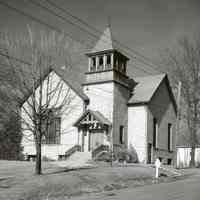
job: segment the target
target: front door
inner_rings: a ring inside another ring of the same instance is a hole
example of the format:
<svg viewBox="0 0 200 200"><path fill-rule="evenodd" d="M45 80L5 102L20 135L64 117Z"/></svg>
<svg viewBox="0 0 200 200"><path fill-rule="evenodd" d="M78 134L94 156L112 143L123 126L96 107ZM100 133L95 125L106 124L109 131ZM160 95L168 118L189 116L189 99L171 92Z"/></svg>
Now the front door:
<svg viewBox="0 0 200 200"><path fill-rule="evenodd" d="M89 146L89 132L88 131L84 133L84 136L83 141L84 139L83 144L83 151L85 152L89 152L90 151Z"/></svg>
<svg viewBox="0 0 200 200"><path fill-rule="evenodd" d="M90 149L93 150L102 145L105 144L106 138L106 136L103 130L96 130L94 131L95 130L91 131L90 136Z"/></svg>

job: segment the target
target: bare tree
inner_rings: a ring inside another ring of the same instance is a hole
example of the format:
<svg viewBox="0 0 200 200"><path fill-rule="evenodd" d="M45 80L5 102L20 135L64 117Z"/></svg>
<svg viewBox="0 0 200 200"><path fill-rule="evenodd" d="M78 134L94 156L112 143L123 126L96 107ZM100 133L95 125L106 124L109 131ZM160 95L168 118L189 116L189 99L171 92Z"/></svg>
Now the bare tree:
<svg viewBox="0 0 200 200"><path fill-rule="evenodd" d="M69 69L74 64L72 52L80 52L81 47L72 40L68 38L63 34L59 34L55 32L35 32L28 26L28 34L15 37L12 35L4 34L1 41L1 47L0 52L2 69L0 73L2 78L0 91L2 96L8 100L1 104L5 111L13 112L19 116L22 126L22 133L26 132L31 134L29 135L23 135L28 139L34 139L36 150L36 159L35 174L42 174L41 159L41 151L42 139L48 136L49 125L51 124L53 118L55 118L63 114L70 113L76 105L72 104L72 103L75 98L74 94L70 88L66 88L62 79L54 80L51 74L52 70L59 65L62 65ZM17 108L20 104L20 109ZM77 57L76 59L76 65L77 63Z"/></svg>
<svg viewBox="0 0 200 200"><path fill-rule="evenodd" d="M167 51L167 56L166 54L164 62L168 65L168 69L174 86L178 85L178 81L182 81L182 93L181 91L182 96L181 115L186 121L189 133L189 141L192 149L191 152L191 157L190 166L193 167L195 166L195 147L198 142L198 134L200 126L200 120L199 122L200 116L200 38L192 40L186 37L184 37L178 41L178 45L175 49Z"/></svg>

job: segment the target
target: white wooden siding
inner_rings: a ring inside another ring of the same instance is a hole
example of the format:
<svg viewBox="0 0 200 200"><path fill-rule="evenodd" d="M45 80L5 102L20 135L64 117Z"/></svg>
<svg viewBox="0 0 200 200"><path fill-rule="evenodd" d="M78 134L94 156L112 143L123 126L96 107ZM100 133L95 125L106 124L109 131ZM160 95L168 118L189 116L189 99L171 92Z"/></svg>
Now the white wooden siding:
<svg viewBox="0 0 200 200"><path fill-rule="evenodd" d="M139 161L140 162L146 162L147 154L147 135L146 137L147 132L146 128L147 124L147 115L146 106L135 106L133 107L129 107L128 110L128 143L129 147L131 144L135 149L137 153Z"/></svg>
<svg viewBox="0 0 200 200"><path fill-rule="evenodd" d="M93 110L101 112L102 114L112 122L113 114L113 107L114 99L113 95L114 89L114 84L112 83L105 83L103 84L96 84L92 85L84 86L84 93L89 97L90 101L89 108Z"/></svg>
<svg viewBox="0 0 200 200"><path fill-rule="evenodd" d="M61 141L62 149L66 147L67 151L68 147L72 146L78 143L78 133L77 128L73 127L72 125L81 115L83 111L83 102L81 98L71 89L71 95L75 96L75 97L70 104L68 109L62 114L61 119ZM57 84L60 80L63 85L62 90L60 96L56 105L59 106L63 100L63 99L66 95L67 90L68 92L69 86L54 72L49 73L52 88L55 88ZM23 147L24 145L24 153L33 154L30 152L35 152L34 142L33 140L33 136L30 136L27 138L28 135L32 135L30 131L23 131L24 136L22 142ZM57 145L58 148L54 147L44 147L43 154L47 154L55 158L59 151L58 149L60 145ZM46 94L47 77L43 82L44 87L43 88L43 102L45 102ZM31 121L28 116L24 111L22 108L21 111L22 119L26 119L26 122L31 123ZM50 106L54 104L57 98L58 94L58 92L56 92L50 103ZM30 107L28 105L26 101L23 106L31 113ZM36 90L36 99L40 98L39 97L39 86ZM68 112L71 107L73 107L73 109L69 112ZM24 126L23 124L23 128L27 128ZM47 153L50 152L52 153Z"/></svg>

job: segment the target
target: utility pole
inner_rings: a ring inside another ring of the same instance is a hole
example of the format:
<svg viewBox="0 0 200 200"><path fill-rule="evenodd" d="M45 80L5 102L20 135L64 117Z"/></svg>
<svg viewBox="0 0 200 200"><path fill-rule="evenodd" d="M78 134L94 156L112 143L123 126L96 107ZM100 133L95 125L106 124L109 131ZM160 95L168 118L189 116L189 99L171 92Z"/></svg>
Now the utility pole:
<svg viewBox="0 0 200 200"><path fill-rule="evenodd" d="M179 167L177 165L177 152L178 154L177 149L177 139L179 134L180 118L180 109L181 111L180 107L181 93L182 84L180 80L178 83L178 87L177 100L177 113L176 122L176 126L175 141L175 151L174 160L174 164L175 168Z"/></svg>

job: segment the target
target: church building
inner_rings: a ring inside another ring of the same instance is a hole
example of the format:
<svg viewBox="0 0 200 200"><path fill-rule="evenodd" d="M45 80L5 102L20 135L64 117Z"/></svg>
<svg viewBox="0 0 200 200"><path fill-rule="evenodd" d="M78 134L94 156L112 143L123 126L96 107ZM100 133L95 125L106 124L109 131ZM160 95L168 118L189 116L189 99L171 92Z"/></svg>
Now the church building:
<svg viewBox="0 0 200 200"><path fill-rule="evenodd" d="M76 151L80 151L90 153L92 157L96 159L103 153L113 151L115 156L123 148L127 149L133 148L137 154L139 162L144 163L153 163L157 157L164 163L172 165L175 151L175 133L176 111L176 102L166 74L161 74L139 77L128 77L127 70L129 58L117 47L113 41L112 35L109 26L104 32L95 46L90 52L86 53L88 60L88 69L85 73L85 81L82 85L82 90L77 90L73 83L68 80L62 72L56 69L52 70L49 75L54 83L60 78L65 84L65 88L69 87L76 96L74 105L77 105L66 120L62 115L57 120L57 126L51 135L59 135L58 139L53 140L48 138L44 138L45 142L42 147L42 154L55 160L70 155ZM24 153L30 156L35 156L34 144L28 144L24 139L23 143L24 147ZM64 134L67 130L68 134Z"/></svg>

